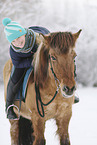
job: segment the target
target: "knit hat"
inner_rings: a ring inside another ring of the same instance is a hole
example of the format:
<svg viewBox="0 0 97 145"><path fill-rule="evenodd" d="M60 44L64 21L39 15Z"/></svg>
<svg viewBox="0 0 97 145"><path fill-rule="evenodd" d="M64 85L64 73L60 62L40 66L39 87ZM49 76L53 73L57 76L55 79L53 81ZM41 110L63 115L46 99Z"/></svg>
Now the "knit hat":
<svg viewBox="0 0 97 145"><path fill-rule="evenodd" d="M14 21L13 21L9 18L4 18L2 21L2 22L5 27L4 31L6 35L7 40L11 43L13 40L25 34L26 34L26 30L18 23Z"/></svg>

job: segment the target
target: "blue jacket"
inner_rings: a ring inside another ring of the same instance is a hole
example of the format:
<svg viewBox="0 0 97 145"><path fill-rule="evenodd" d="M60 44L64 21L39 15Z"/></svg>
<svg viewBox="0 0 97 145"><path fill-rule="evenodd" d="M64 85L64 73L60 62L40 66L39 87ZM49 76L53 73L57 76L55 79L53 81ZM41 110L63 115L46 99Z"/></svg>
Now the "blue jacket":
<svg viewBox="0 0 97 145"><path fill-rule="evenodd" d="M10 54L12 61L13 65L17 68L28 68L32 65L31 64L33 58L33 54L35 54L32 52L36 52L37 48L37 45L35 45L31 52L27 53L15 52L10 45Z"/></svg>
<svg viewBox="0 0 97 145"><path fill-rule="evenodd" d="M29 68L31 65L31 61L32 63L33 56L37 49L38 45L36 44L35 44L32 50L28 53L15 52L10 45L10 54L12 61L13 65L17 68ZM49 32L46 28L35 26L31 27L28 27L38 33L40 33L40 32L44 34L48 34Z"/></svg>

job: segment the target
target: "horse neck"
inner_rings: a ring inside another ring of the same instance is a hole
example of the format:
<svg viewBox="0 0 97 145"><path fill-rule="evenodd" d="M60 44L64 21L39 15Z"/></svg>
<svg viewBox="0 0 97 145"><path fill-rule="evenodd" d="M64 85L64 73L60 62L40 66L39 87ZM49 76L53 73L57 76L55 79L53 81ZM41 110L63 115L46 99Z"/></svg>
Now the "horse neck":
<svg viewBox="0 0 97 145"><path fill-rule="evenodd" d="M43 87L41 91L43 91L43 93L49 95L53 96L54 95L54 91L55 93L57 88L55 82L55 81L53 77L52 75L51 77L51 73L50 76L49 74L45 82L44 83Z"/></svg>

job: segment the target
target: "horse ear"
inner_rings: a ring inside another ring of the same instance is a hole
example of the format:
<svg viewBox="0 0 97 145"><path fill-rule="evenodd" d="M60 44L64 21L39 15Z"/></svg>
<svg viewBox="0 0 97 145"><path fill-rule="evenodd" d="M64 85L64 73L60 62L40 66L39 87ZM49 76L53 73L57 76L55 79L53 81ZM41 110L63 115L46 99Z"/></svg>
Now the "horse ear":
<svg viewBox="0 0 97 145"><path fill-rule="evenodd" d="M73 34L75 41L76 41L80 34L82 30L81 28L78 32Z"/></svg>
<svg viewBox="0 0 97 145"><path fill-rule="evenodd" d="M45 41L49 44L51 40L50 34L47 34L45 35L41 33L39 34L42 35Z"/></svg>

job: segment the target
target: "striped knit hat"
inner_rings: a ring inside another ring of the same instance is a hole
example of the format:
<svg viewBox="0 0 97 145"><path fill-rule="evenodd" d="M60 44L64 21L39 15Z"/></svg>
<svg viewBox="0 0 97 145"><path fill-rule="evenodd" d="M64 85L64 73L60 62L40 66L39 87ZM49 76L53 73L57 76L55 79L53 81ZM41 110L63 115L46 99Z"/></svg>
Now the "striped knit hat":
<svg viewBox="0 0 97 145"><path fill-rule="evenodd" d="M5 27L4 31L6 35L7 40L11 43L13 40L25 34L26 34L26 30L18 23L14 21L10 21L12 20L9 18L4 18L2 22Z"/></svg>

